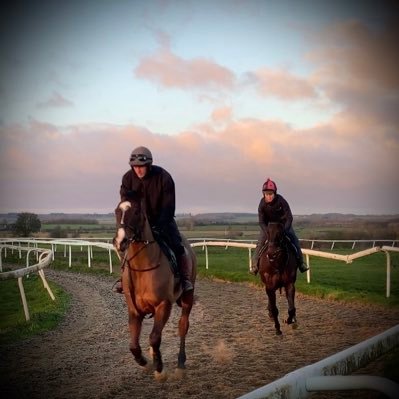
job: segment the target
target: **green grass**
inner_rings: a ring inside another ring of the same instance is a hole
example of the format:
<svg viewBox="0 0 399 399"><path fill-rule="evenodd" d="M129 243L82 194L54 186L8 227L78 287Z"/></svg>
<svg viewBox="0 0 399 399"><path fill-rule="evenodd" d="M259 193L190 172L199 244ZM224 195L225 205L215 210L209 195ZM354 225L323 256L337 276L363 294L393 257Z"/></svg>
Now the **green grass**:
<svg viewBox="0 0 399 399"><path fill-rule="evenodd" d="M0 345L21 340L45 331L50 330L57 326L62 319L68 307L71 297L56 284L49 282L50 287L55 297L55 302L51 299L47 291L44 287L41 278L36 274L30 274L29 277L23 277L23 284L28 306L30 317L30 321L26 322L17 280L15 279L0 281Z"/></svg>
<svg viewBox="0 0 399 399"><path fill-rule="evenodd" d="M377 304L389 307L394 306L399 306L399 254L391 252L391 290L390 297L386 299L386 256L382 253L377 253L366 257L357 259L352 264L315 257L310 257L311 275L310 283L307 283L306 274L298 273L296 285L297 291L301 293L318 297L346 301L355 301L363 303ZM199 275L237 282L248 282L262 286L259 278L248 274L248 250L236 248L208 247L209 269L205 269L205 253L199 246L196 250L199 267ZM334 251L338 253L349 253L349 251Z"/></svg>

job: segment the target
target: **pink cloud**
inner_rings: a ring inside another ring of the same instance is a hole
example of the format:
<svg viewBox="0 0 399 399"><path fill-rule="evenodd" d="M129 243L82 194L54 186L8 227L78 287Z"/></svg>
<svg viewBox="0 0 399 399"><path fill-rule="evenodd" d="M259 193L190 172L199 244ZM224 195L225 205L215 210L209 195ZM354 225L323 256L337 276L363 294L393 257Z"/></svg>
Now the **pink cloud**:
<svg viewBox="0 0 399 399"><path fill-rule="evenodd" d="M224 122L230 120L232 116L232 108L230 107L221 107L214 109L211 115L212 120L216 122Z"/></svg>
<svg viewBox="0 0 399 399"><path fill-rule="evenodd" d="M163 47L154 54L144 58L140 61L134 72L137 77L150 80L155 82L161 86L171 88L171 87L187 89L192 88L216 88L223 89L232 87L235 79L234 74L228 69L208 59L202 58L197 58L190 60L186 60L172 53L167 47Z"/></svg>
<svg viewBox="0 0 399 399"><path fill-rule="evenodd" d="M398 209L397 141L385 141L371 135L366 124L359 120L358 129L363 129L364 136L355 140L345 132L356 126L345 119L336 118L327 124L304 130L295 129L278 121L251 119L227 121L222 128L211 120L190 130L171 136L157 134L137 126L93 125L77 125L62 129L33 120L29 126L1 126L0 131L0 183L2 187L0 210L24 210L35 209L69 211L76 209L99 210L112 212L117 202L122 174L129 169L128 161L131 150L140 144L149 147L153 153L155 163L166 168L174 176L177 192L177 211L193 211L203 210L226 211L232 210L256 212L262 183L269 175L276 180L280 191L290 202L295 213L345 210L361 212L377 203L383 213L386 209Z"/></svg>
<svg viewBox="0 0 399 399"><path fill-rule="evenodd" d="M56 108L71 107L75 104L69 100L65 98L57 92L53 92L51 96L47 101L41 102L37 104L37 108Z"/></svg>
<svg viewBox="0 0 399 399"><path fill-rule="evenodd" d="M286 71L267 68L263 68L255 72L249 74L251 80L256 83L258 90L262 95L276 97L283 100L288 101L308 99L316 98L317 94L313 86L309 82L308 80L298 77Z"/></svg>

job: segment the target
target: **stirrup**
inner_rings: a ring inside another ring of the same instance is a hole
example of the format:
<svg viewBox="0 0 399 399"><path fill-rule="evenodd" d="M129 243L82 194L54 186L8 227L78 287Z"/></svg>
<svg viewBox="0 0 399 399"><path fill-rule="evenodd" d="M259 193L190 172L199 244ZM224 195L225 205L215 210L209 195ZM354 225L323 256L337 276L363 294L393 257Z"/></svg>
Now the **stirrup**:
<svg viewBox="0 0 399 399"><path fill-rule="evenodd" d="M123 292L122 281L120 278L119 280L117 280L114 284L112 288L113 292L120 294L121 294L125 293Z"/></svg>
<svg viewBox="0 0 399 399"><path fill-rule="evenodd" d="M251 267L249 271L249 273L255 276L258 274L258 268L255 268Z"/></svg>
<svg viewBox="0 0 399 399"><path fill-rule="evenodd" d="M309 266L303 262L300 262L298 268L299 269L301 273L303 273L309 270Z"/></svg>
<svg viewBox="0 0 399 399"><path fill-rule="evenodd" d="M183 292L188 292L195 289L194 288L194 287L190 280L186 279L188 280L182 280L182 282L181 283Z"/></svg>

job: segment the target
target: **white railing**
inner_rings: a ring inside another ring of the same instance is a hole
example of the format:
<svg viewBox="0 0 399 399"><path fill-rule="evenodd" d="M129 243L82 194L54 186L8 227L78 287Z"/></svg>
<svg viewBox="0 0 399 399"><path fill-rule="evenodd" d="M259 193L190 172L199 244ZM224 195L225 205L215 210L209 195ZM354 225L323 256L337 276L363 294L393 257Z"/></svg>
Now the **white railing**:
<svg viewBox="0 0 399 399"><path fill-rule="evenodd" d="M296 370L271 383L239 397L238 399L282 399L299 399L306 398L316 391L326 390L359 389L371 389L378 390L393 399L398 398L399 388L398 384L386 378L370 376L358 376L348 375L371 362L399 345L399 324L383 333L373 337L354 346L315 363Z"/></svg>
<svg viewBox="0 0 399 399"><path fill-rule="evenodd" d="M399 252L399 247L394 247L385 246L381 247L374 247L351 254L345 255L326 252L303 248L302 251L306 259L306 263L310 269L306 272L307 282L310 283L311 272L310 265L310 256L313 256L342 261L348 264L358 258L368 256L377 252L384 252L386 256L386 297L390 297L391 285L391 261L390 252ZM191 244L192 247L202 247L205 252L205 266L207 270L209 267L209 263L208 246L218 246L227 248L231 247L248 248L248 267L250 270L251 262L251 252L256 246L255 244L236 240L226 241L210 239L212 241L207 241L208 239L196 239Z"/></svg>
<svg viewBox="0 0 399 399"><path fill-rule="evenodd" d="M89 241L85 239L7 239L0 239L0 245L17 243L19 245L23 244L30 245L37 248L37 244L44 244L51 245L51 249L53 253L53 261L58 246L64 246L64 258L68 255L69 261L69 267L72 267L72 247L80 247L81 252L87 246L87 261L88 267L91 267L93 256L93 247L97 247L102 248L108 251L109 267L110 274L113 274L113 269L112 252L116 250L110 242L98 241ZM347 264L358 258L368 256L377 252L383 252L386 256L386 297L390 297L391 285L391 259L390 252L399 252L399 247L390 246L374 247L351 254L346 255L327 252L304 248L302 250L309 268L306 274L307 282L310 283L311 273L310 256L326 258L345 262ZM248 248L248 267L250 269L252 252L256 245L254 240L229 240L210 238L194 238L189 240L192 247L202 247L205 252L205 268L209 269L209 261L208 246L219 246L227 248L231 247ZM367 242L390 242L396 244L391 240L376 240ZM0 252L0 271L2 261ZM368 240L353 240L357 242ZM325 242L326 240L312 240Z"/></svg>
<svg viewBox="0 0 399 399"><path fill-rule="evenodd" d="M72 267L72 247L79 247L82 252L84 247L87 247L87 264L90 269L93 257L93 246L105 249L108 251L110 275L113 273L112 253L115 249L111 243L100 241L94 242L84 239L15 239L11 238L9 239L0 239L0 245L6 244L15 245L27 244L25 245L36 247L40 244L50 245L53 255L53 261L59 246L64 247L64 257L68 256L69 261L68 262L69 267ZM1 264L1 256L0 258L0 266Z"/></svg>
<svg viewBox="0 0 399 399"><path fill-rule="evenodd" d="M42 248L22 247L20 245L16 247L12 245L2 244L0 246L0 280L13 279L17 279L25 316L26 321L30 321L30 316L23 284L23 277L31 273L37 272L41 278L43 284L50 296L52 300L56 300L47 282L43 269L51 263L53 254L51 250L41 249ZM26 251L26 265L24 268L20 268L16 270L6 271L3 272L2 265L2 258L3 250L6 257L7 249L11 250L18 249L21 258L22 251ZM33 265L29 265L29 261L31 252L36 252L37 263Z"/></svg>

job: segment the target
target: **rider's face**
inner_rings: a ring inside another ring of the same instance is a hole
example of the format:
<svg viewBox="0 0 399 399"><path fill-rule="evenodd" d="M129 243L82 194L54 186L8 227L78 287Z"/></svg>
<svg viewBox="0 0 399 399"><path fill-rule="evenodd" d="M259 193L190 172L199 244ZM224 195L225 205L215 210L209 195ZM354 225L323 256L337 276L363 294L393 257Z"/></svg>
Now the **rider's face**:
<svg viewBox="0 0 399 399"><path fill-rule="evenodd" d="M275 193L272 191L265 191L264 194L264 198L266 203L268 203L272 202L275 197Z"/></svg>
<svg viewBox="0 0 399 399"><path fill-rule="evenodd" d="M144 178L148 171L148 166L146 165L142 166L133 166L134 171L136 174L140 179Z"/></svg>

